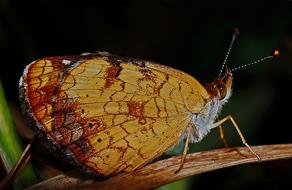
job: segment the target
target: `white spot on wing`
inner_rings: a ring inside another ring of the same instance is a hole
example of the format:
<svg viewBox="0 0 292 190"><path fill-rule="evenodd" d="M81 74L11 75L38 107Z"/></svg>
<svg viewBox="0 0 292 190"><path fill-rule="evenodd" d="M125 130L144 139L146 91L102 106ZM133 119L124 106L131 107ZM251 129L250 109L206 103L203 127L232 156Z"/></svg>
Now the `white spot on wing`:
<svg viewBox="0 0 292 190"><path fill-rule="evenodd" d="M68 65L72 62L69 60L64 60L66 59L62 60L62 62L64 65Z"/></svg>
<svg viewBox="0 0 292 190"><path fill-rule="evenodd" d="M79 55L84 56L91 55L93 53L85 52Z"/></svg>

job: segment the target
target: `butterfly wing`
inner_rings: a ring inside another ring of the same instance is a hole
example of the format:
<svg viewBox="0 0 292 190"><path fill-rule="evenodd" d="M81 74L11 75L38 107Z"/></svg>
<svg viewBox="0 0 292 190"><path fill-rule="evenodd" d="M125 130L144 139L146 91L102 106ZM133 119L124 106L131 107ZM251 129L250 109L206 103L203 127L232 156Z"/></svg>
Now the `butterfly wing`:
<svg viewBox="0 0 292 190"><path fill-rule="evenodd" d="M76 57L55 57L39 60L28 66L20 83L23 88L21 88L32 116L36 121L41 132L56 145L64 149L67 156L72 158L78 164L104 176L117 173L121 171L131 171L146 164L173 146L177 144L191 120L191 113L198 113L204 107L204 100L208 98L208 94L202 85L192 77L180 71L164 66L144 61L127 59L111 56L97 55L92 56Z"/></svg>

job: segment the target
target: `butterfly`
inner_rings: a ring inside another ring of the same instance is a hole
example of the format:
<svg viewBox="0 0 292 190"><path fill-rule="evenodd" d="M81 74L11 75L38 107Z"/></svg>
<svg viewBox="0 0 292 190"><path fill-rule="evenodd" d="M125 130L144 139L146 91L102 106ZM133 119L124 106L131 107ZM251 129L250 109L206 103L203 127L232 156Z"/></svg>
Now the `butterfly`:
<svg viewBox="0 0 292 190"><path fill-rule="evenodd" d="M117 174L121 172L130 172L145 165L179 143L182 139L186 141L179 170L183 167L183 163L187 153L189 143L195 143L200 141L209 133L212 128L220 127L225 122L230 120L236 129L244 145L260 160L260 158L248 145L234 120L230 115L218 121L216 119L222 107L230 98L233 77L231 70L227 69L225 75L221 75L212 82L204 86L195 78L186 73L170 67L144 60L122 57L103 52L89 54L83 54L75 56L56 56L43 58L35 61L27 66L20 80L20 95L24 109L36 124L34 128L40 138L48 142L65 156L69 162L77 165L99 176L108 176ZM269 56L261 60L273 57Z"/></svg>

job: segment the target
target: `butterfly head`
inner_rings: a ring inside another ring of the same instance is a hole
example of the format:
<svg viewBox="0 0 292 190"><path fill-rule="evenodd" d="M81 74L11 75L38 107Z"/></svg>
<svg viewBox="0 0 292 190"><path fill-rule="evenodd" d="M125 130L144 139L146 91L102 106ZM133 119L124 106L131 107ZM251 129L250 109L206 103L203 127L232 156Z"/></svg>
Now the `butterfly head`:
<svg viewBox="0 0 292 190"><path fill-rule="evenodd" d="M226 74L222 77L220 77L216 79L212 82L206 85L206 88L212 99L214 98L220 100L220 101L223 100L223 101L228 99L231 95L231 90L233 78L232 72L229 70L227 70Z"/></svg>

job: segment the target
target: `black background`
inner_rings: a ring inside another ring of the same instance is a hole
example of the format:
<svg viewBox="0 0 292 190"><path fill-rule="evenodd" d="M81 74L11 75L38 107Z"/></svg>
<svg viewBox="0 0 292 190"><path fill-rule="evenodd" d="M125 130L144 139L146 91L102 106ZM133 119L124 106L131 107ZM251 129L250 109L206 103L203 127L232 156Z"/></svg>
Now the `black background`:
<svg viewBox="0 0 292 190"><path fill-rule="evenodd" d="M240 34L234 46L228 63L229 67L235 67L241 65L270 54L276 49L281 50L281 55L277 58L235 73L234 77L233 96L230 101L224 108L221 116L229 114L233 115L246 137L250 145L285 143L292 142L291 131L291 94L292 64L291 60L292 48L292 1L267 2L263 1L238 1L228 2L163 0L151 1L83 1L59 1L53 0L29 1L14 1L2 0L0 5L0 77L10 104L18 106L18 81L26 65L34 60L45 56L78 54L86 52L107 51L114 54L150 60L188 72L204 84L214 79L218 74L232 35L233 27L239 27ZM291 184L292 174L292 160L287 160L239 166L201 174L187 180L188 186L193 189L235 189L259 188L272 189L280 189ZM191 146L192 151L205 150L223 146L219 139L218 132L215 130L200 143ZM234 129L230 128L231 124L226 124L226 136L230 146L241 146L240 140Z"/></svg>

